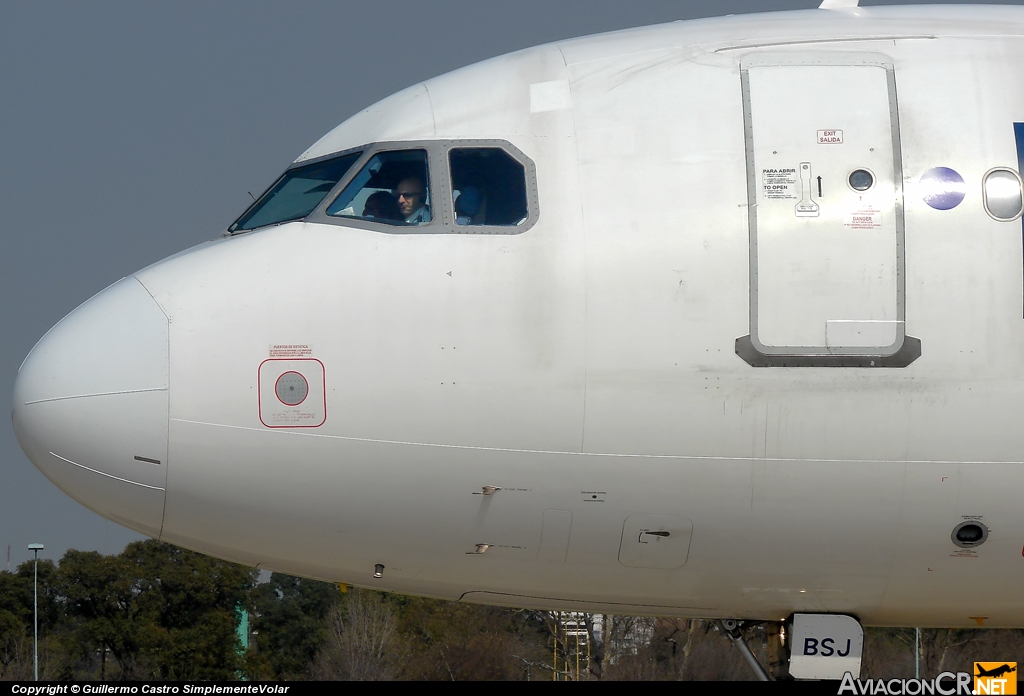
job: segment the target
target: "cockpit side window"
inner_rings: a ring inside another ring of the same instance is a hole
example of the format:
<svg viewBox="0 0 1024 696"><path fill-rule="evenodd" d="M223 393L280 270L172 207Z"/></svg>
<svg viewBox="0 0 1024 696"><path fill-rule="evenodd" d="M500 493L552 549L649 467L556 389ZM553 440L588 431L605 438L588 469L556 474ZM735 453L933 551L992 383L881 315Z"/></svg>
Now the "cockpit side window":
<svg viewBox="0 0 1024 696"><path fill-rule="evenodd" d="M326 212L328 216L359 219L396 226L421 226L430 223L432 219L429 173L427 151L419 149L380 152L374 155L328 207Z"/></svg>
<svg viewBox="0 0 1024 696"><path fill-rule="evenodd" d="M474 147L470 148L451 148L449 155L453 209L455 213L455 224L461 226L516 226L525 222L529 216L528 209L525 167L502 149L490 147Z"/></svg>
<svg viewBox="0 0 1024 696"><path fill-rule="evenodd" d="M537 169L533 161L511 142L497 139L380 141L359 146L364 155L338 180L333 189L304 219L308 223L394 234L417 234L518 235L530 230L540 218Z"/></svg>
<svg viewBox="0 0 1024 696"><path fill-rule="evenodd" d="M228 233L237 233L273 224L302 219L309 215L361 156L360 151L331 159L289 169L241 216L228 229Z"/></svg>

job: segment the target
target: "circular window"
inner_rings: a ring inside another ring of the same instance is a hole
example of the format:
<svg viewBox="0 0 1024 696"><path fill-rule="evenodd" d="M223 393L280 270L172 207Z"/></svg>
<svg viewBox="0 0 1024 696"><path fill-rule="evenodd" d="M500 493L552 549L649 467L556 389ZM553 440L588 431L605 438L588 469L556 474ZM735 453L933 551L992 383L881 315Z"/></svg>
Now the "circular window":
<svg viewBox="0 0 1024 696"><path fill-rule="evenodd" d="M960 524L955 527L951 535L951 539L956 546L963 548L971 548L979 546L986 541L989 531L987 527L980 521L968 521Z"/></svg>
<svg viewBox="0 0 1024 696"><path fill-rule="evenodd" d="M860 192L866 191L872 187L874 183L874 177L872 173L865 169L857 169L850 173L848 180L850 187L854 190Z"/></svg>
<svg viewBox="0 0 1024 696"><path fill-rule="evenodd" d="M275 385L275 391L279 400L286 405L291 406L295 406L300 404L304 401L308 394L308 384L304 376L292 370L281 375L278 379Z"/></svg>
<svg viewBox="0 0 1024 696"><path fill-rule="evenodd" d="M966 195L966 183L959 173L952 169L945 167L934 167L923 174L918 182L924 203L937 210L950 210L960 204Z"/></svg>

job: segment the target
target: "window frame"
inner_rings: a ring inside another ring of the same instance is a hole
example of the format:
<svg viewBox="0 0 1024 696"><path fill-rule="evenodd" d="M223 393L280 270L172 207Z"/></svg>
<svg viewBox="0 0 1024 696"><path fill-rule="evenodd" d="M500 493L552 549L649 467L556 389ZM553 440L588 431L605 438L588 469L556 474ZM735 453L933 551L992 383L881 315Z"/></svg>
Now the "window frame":
<svg viewBox="0 0 1024 696"><path fill-rule="evenodd" d="M372 223L372 229L389 228L394 233L421 233L436 222L437 218L434 203L434 187L430 184L434 179L435 164L433 155L428 147L412 146L390 147L388 143L375 143L368 146L363 156L358 159L349 171L310 214L305 220L312 222L326 222L348 226L363 227L363 223ZM384 153L417 150L426 152L427 180L424 185L428 193L428 205L430 206L431 218L429 222L412 225L406 224L391 224L383 222L377 222L358 216L331 215L326 212L348 186L363 170L375 156ZM350 223L361 223L356 226ZM322 220L318 214L322 215Z"/></svg>
<svg viewBox="0 0 1024 696"><path fill-rule="evenodd" d="M990 169L982 176L982 201L985 212L994 220L998 222L1012 222L1017 220L1024 216L1024 180L1019 172L1012 168L1003 166L998 166ZM995 215L989 204L989 193L987 184L990 176L998 172L1005 172L1011 174L1016 180L1021 191L1022 201L1022 206L1013 217L1006 218Z"/></svg>
<svg viewBox="0 0 1024 696"><path fill-rule="evenodd" d="M362 229L391 234L518 235L534 227L539 218L539 198L535 163L509 141L497 139L448 139L441 140L387 141L370 143L299 163L294 166L305 166L322 159L327 159L362 150L362 155L309 215L302 219L306 222ZM412 226L393 225L367 219L326 215L326 210L374 156L384 152L402 150L426 150L432 220L424 224ZM456 225L454 211L449 155L454 148L499 148L524 167L528 215L522 224L514 226L480 225Z"/></svg>
<svg viewBox="0 0 1024 696"><path fill-rule="evenodd" d="M289 223L308 220L317 210L321 208L325 200L332 200L339 193L338 184L346 182L352 177L353 171L358 172L362 167L366 159L366 151L360 147L353 147L322 156L294 162L287 167L259 196L254 198L253 202L235 218L222 235L226 237L234 237ZM349 169L309 214L303 217L269 223L253 228L231 230L256 204L261 201L274 189L289 172L327 161L341 158L361 151L363 152L354 162Z"/></svg>
<svg viewBox="0 0 1024 696"><path fill-rule="evenodd" d="M459 227L500 228L517 230L529 223L532 210L531 198L536 202L536 190L531 190L530 185L531 179L535 179L527 170L526 165L523 159L512 154L507 147L492 145L483 146L479 145L467 145L458 143L449 145L445 152L445 160L447 168L446 177L446 183L448 184L447 201L452 208L452 223ZM457 216L454 209L455 205L452 166L452 155L455 150L499 150L507 155L512 160L522 167L525 179L524 194L526 201L527 216L518 225L489 225L483 224L457 225ZM494 234L498 232L483 232L487 234Z"/></svg>

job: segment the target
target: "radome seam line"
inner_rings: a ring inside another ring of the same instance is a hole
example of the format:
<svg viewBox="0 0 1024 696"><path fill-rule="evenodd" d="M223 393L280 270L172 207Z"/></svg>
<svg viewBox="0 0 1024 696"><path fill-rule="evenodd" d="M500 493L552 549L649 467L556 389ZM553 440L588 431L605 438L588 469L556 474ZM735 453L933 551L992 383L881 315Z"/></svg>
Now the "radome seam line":
<svg viewBox="0 0 1024 696"><path fill-rule="evenodd" d="M46 398L23 402L26 405L30 405L40 403L100 396L108 396L126 394L144 393L162 391L167 391L167 387L161 387L157 388L152 388L96 393Z"/></svg>
<svg viewBox="0 0 1024 696"><path fill-rule="evenodd" d="M154 490L165 491L164 488L143 484L119 477L111 475L83 465L61 456L51 451L50 454L59 459L75 466L106 477L134 485Z"/></svg>
<svg viewBox="0 0 1024 696"><path fill-rule="evenodd" d="M796 462L835 464L953 464L961 465L992 464L1022 465L1024 462L987 460L977 461L861 459L805 459L770 457L693 455L675 454L611 453L524 449L403 441L336 435L330 435L308 432L294 432L286 430L253 428L254 427L222 424L171 417L170 421L197 425L303 437L313 437L358 442L479 451L620 458L671 459L684 459L706 461Z"/></svg>

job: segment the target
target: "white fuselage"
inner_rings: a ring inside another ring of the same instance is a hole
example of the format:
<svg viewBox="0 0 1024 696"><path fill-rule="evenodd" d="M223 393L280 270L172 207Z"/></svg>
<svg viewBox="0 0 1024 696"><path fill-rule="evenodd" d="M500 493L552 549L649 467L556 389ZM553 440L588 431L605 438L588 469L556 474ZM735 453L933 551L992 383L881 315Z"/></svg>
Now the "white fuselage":
<svg viewBox="0 0 1024 696"><path fill-rule="evenodd" d="M346 121L299 158L307 160L372 143L501 139L536 164L537 223L521 234L397 234L367 227L291 222L209 242L142 270L84 304L44 337L22 367L15 390L15 429L31 460L65 491L100 514L167 542L262 568L395 591L494 604L683 616L781 619L795 611L848 613L871 625L1024 627L1024 505L1024 292L1021 221L995 221L982 206L982 179L991 168L1018 169L1014 122L1024 121L1024 11L1014 8L931 8L783 13L668 24L546 45L487 61L410 87ZM814 247L823 237L775 234L761 173L777 148L758 134L799 122L811 142L781 166L813 159L819 171L844 171L843 151L890 147L870 168L887 192L864 214L844 181L813 197L833 226L836 246ZM265 360L319 361L323 370L303 427L281 427L260 417ZM902 367L841 363L847 353L872 359L871 343L829 343L860 321L880 335L879 347L913 336L921 352ZM855 93L885 105L885 69L895 79L895 95L877 128L895 124L897 138L856 144L865 117L850 103L826 110ZM962 202L946 210L927 205L921 177L937 167L954 169L966 183ZM784 100L757 69L814 63L816 78ZM756 366L736 353L744 335L764 352L811 356L820 363ZM955 547L950 533L967 519L982 522L990 536L976 549ZM884 87L872 93L840 65L874 65ZM835 316L814 298L866 292ZM823 109L820 130L843 130L845 142L815 141L813 109ZM672 535L643 541L653 524Z"/></svg>

